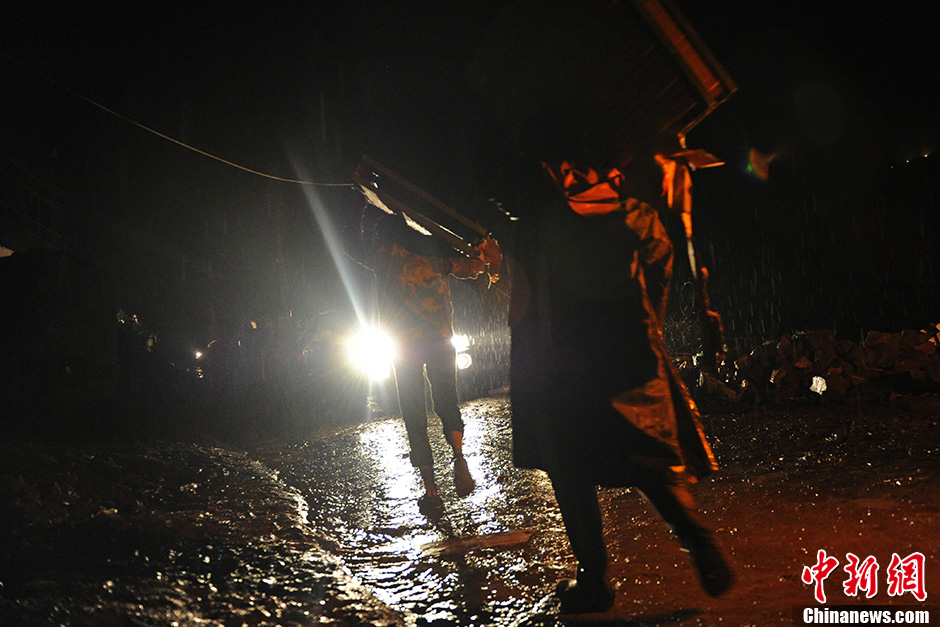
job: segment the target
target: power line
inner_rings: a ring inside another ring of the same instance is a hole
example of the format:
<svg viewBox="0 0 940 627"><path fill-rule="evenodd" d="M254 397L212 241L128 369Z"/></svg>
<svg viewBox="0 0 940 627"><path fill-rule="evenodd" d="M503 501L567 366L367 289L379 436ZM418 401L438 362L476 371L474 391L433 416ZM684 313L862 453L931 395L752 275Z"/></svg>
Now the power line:
<svg viewBox="0 0 940 627"><path fill-rule="evenodd" d="M53 84L76 97L120 119L167 141L194 152L227 165L254 175L282 182L302 185L324 187L353 187L352 183L326 183L287 178L274 175L255 170L212 154L168 135L160 132L103 105L60 82L37 71L26 64L0 51L1 55L21 66L27 68L43 79Z"/></svg>

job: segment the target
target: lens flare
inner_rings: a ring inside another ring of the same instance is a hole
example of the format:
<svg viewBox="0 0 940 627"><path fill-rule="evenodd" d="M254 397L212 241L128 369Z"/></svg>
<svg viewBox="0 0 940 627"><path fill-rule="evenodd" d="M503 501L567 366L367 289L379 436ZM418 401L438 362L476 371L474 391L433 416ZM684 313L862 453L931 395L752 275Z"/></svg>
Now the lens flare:
<svg viewBox="0 0 940 627"><path fill-rule="evenodd" d="M347 356L350 363L354 368L374 381L380 381L386 379L391 375L393 362L397 354L397 347L392 337L385 331L376 327L364 327L347 341Z"/></svg>
<svg viewBox="0 0 940 627"><path fill-rule="evenodd" d="M318 227L321 234L358 319L361 325L365 325L368 318L363 297L355 286L355 282L350 266L352 262L345 254L341 236L332 219L315 186L309 185L303 189L310 212ZM304 180L309 179L303 169L297 166L299 160L293 156L292 161L299 176Z"/></svg>
<svg viewBox="0 0 940 627"><path fill-rule="evenodd" d="M469 337L465 334L456 334L452 336L451 341L452 344L458 353L466 351L470 345L470 341Z"/></svg>
<svg viewBox="0 0 940 627"><path fill-rule="evenodd" d="M776 154L764 154L757 150L752 148L749 154L749 158L747 168L747 172L763 181L769 180L769 170L770 164L776 156Z"/></svg>

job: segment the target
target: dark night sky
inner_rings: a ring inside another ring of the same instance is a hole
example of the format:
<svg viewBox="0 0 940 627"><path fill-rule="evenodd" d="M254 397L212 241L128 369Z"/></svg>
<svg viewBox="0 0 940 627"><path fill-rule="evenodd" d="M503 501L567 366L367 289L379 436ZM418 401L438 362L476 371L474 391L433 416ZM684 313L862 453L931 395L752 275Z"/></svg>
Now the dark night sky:
<svg viewBox="0 0 940 627"><path fill-rule="evenodd" d="M377 144L418 133L409 143L433 143L433 137L421 137L415 119L428 129L447 122L438 111L446 111L472 38L497 3L474 3L472 10L457 3L388 3L384 2L245 4L233 9L211 4L172 9L157 4L118 8L118 3L37 3L27 9L5 4L3 52L87 96L158 130L250 167L283 166L284 148L300 152L303 160L338 174L350 166L332 158L318 140L332 131L318 124L321 90L329 98L336 89L359 95L364 88L380 92L386 113L348 96L342 111L326 111L332 122L347 124L345 141ZM770 152L792 142L801 122L794 112L800 87L824 85L836 93L852 117L845 132L871 132L892 159L901 159L932 150L938 134L936 93L940 93L938 59L931 39L938 23L927 16L922 2L895 2L861 10L848 10L857 4L793 2L777 7L769 3L727 2L679 2L680 7L742 89L716 116L722 135L740 137ZM6 93L6 106L35 105L38 98L58 101L63 116L78 121L86 105L53 90L38 94ZM57 128L38 118L50 145L82 130L61 119Z"/></svg>
<svg viewBox="0 0 940 627"><path fill-rule="evenodd" d="M472 133L473 121L454 119L467 112L467 87L461 76L476 34L499 3L242 3L236 6L193 3L176 9L163 4L31 3L28 9L6 3L0 8L0 61L3 155L60 181L82 200L83 210L106 216L105 223L160 234L189 257L198 257L211 231L232 226L226 223L229 207L304 204L304 195L296 186L265 181L169 143L82 101L50 79L159 132L249 168L289 178L344 183L361 153L370 153L449 202L460 205L464 163L457 155ZM857 9L859 3L676 2L739 87L739 92L688 136L690 147L704 147L729 162L715 181L721 181L721 198L756 198L755 185L772 184L775 168L793 178L856 185L853 178L933 152L940 137L940 58L932 42L938 23L926 15L926 2L882 2L877 8ZM751 148L776 156L769 182L757 184L745 171ZM753 216L755 208L728 202L714 229L747 228L737 210ZM288 228L298 239L293 245L323 248L309 231ZM102 233L94 220L73 219L92 241ZM258 216L259 240L269 215Z"/></svg>
<svg viewBox="0 0 940 627"><path fill-rule="evenodd" d="M768 151L780 148L800 132L800 119L796 112L801 85L825 85L837 94L849 116L846 132L873 134L891 160L903 160L935 150L940 133L937 99L940 92L940 56L933 34L939 22L922 2L899 2L862 5L842 2L826 3L793 2L784 4L735 2L727 3L684 3L684 12L742 89L722 114L723 118L733 116L736 122L720 122L747 129L752 140Z"/></svg>

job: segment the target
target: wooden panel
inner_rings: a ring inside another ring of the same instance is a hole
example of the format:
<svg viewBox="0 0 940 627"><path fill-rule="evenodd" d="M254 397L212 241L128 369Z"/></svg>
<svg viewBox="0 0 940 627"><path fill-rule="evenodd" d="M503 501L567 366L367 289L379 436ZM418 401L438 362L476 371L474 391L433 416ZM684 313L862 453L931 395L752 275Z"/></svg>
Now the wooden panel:
<svg viewBox="0 0 940 627"><path fill-rule="evenodd" d="M473 253L473 246L488 235L488 230L437 199L388 168L368 156L363 156L351 178L370 204L391 214L403 214L411 227L423 233L440 237L455 249L466 254Z"/></svg>
<svg viewBox="0 0 940 627"><path fill-rule="evenodd" d="M469 69L469 75L510 134L516 137L527 120L548 102L575 103L580 113L596 121L614 139L621 160L671 141L676 146L676 136L683 135L735 91L735 86L671 2L659 0L595 0L537 3L522 1L508 6L495 17Z"/></svg>

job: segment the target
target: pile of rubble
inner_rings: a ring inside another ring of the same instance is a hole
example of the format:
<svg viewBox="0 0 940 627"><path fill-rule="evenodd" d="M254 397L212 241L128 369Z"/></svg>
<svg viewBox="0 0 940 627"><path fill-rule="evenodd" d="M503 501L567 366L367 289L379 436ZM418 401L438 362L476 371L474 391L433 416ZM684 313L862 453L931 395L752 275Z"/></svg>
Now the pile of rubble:
<svg viewBox="0 0 940 627"><path fill-rule="evenodd" d="M730 355L723 361L717 373L697 372L696 390L708 397L729 401L779 402L800 398L880 398L898 393L940 392L940 323L924 330L906 330L899 333L870 331L861 343L845 339L837 339L835 330L806 331L783 336L779 341L768 341L750 353L736 358ZM691 364L680 364L680 371L690 372Z"/></svg>

